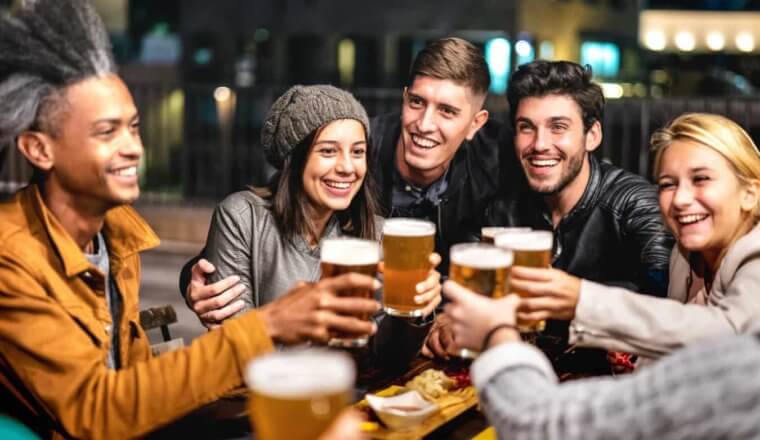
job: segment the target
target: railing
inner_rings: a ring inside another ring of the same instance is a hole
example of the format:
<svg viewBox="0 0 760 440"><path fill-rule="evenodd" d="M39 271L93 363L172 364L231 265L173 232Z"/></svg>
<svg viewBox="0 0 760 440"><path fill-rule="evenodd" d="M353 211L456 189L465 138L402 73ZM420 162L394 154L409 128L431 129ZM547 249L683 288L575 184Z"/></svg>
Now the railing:
<svg viewBox="0 0 760 440"><path fill-rule="evenodd" d="M175 83L134 83L130 86L141 115L145 158L142 173L142 185L147 198L163 201L202 199L214 201L246 185L264 183L272 171L265 160L259 144L259 134L263 120L273 100L283 90L255 89L233 93L227 101L214 99L214 88L203 86L180 86ZM754 139L760 139L760 97L747 98L630 99L610 100L606 105L603 142L598 153L601 157L641 175L649 176L650 159L648 140L652 132L677 115L687 111L699 111L723 114L741 124ZM396 89L361 89L353 91L372 116L400 109L401 91ZM8 148L5 166L0 171L0 192L11 192L28 180L31 172L15 149ZM492 118L506 120L503 99L489 100Z"/></svg>

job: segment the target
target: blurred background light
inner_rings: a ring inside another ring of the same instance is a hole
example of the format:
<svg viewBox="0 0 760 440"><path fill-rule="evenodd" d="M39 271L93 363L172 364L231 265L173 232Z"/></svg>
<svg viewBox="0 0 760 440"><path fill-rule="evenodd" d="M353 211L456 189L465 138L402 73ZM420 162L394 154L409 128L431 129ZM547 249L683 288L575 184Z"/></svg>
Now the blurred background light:
<svg viewBox="0 0 760 440"><path fill-rule="evenodd" d="M529 41L521 39L515 45L515 51L517 55L517 64L520 65L525 64L531 62L535 59L535 54L533 46Z"/></svg>
<svg viewBox="0 0 760 440"><path fill-rule="evenodd" d="M354 79L356 50L354 41L348 38L341 40L338 45L338 67L341 84L345 86L353 85Z"/></svg>
<svg viewBox="0 0 760 440"><path fill-rule="evenodd" d="M610 42L606 42L586 41L581 44L581 55L580 64L585 65L590 65L595 76L600 77L614 77L618 75L621 60L619 47L615 44Z"/></svg>
<svg viewBox="0 0 760 440"><path fill-rule="evenodd" d="M495 94L504 94L507 87L507 80L510 68L510 60L511 52L510 43L506 38L498 37L487 41L485 47L485 54L491 78L491 82L490 91Z"/></svg>
<svg viewBox="0 0 760 440"><path fill-rule="evenodd" d="M624 93L624 88L620 84L614 83L600 83L604 96L609 99L618 99L622 97Z"/></svg>
<svg viewBox="0 0 760 440"><path fill-rule="evenodd" d="M675 36L674 41L677 48L682 51L688 52L693 51L696 45L695 37L693 33L688 31L679 31Z"/></svg>
<svg viewBox="0 0 760 440"><path fill-rule="evenodd" d="M229 100L232 94L231 89L225 86L220 86L215 89L213 94L214 98L217 102L225 102Z"/></svg>
<svg viewBox="0 0 760 440"><path fill-rule="evenodd" d="M539 58L546 60L554 60L554 51L555 53L554 44L550 41L546 40L541 42L539 46Z"/></svg>
<svg viewBox="0 0 760 440"><path fill-rule="evenodd" d="M705 42L708 48L713 51L718 51L722 50L725 46L725 37L723 33L719 31L713 31L708 33L706 37Z"/></svg>
<svg viewBox="0 0 760 440"><path fill-rule="evenodd" d="M666 37L664 32L659 30L650 30L645 35L645 45L650 49L656 51L660 51L666 48Z"/></svg>
<svg viewBox="0 0 760 440"><path fill-rule="evenodd" d="M748 32L741 32L736 36L735 41L737 49L743 52L750 52L754 50L755 46L755 42L754 38L752 34Z"/></svg>

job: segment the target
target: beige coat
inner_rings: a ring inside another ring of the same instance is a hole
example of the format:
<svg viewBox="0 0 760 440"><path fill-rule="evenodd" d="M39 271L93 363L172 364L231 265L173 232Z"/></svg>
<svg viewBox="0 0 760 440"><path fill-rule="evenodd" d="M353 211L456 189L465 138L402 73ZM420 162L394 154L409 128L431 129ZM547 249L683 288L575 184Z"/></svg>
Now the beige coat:
<svg viewBox="0 0 760 440"><path fill-rule="evenodd" d="M671 254L668 298L663 299L636 294L621 288L610 287L583 280L575 318L570 327L570 342L580 346L599 347L614 351L624 351L651 358L659 357L697 340L725 334L745 333L755 320L760 320L760 225L756 225L750 232L741 238L729 248L715 277L706 305L687 304L689 268L688 256L675 246Z"/></svg>

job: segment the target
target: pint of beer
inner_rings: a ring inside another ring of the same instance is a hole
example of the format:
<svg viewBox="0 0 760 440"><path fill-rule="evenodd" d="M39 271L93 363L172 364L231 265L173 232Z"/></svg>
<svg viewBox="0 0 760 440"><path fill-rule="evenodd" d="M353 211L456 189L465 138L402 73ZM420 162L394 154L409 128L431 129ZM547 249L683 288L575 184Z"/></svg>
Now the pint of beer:
<svg viewBox="0 0 760 440"><path fill-rule="evenodd" d="M490 244L494 244L496 235L503 233L514 232L523 232L532 230L530 227L506 227L491 226L487 227L481 227L481 242Z"/></svg>
<svg viewBox="0 0 760 440"><path fill-rule="evenodd" d="M423 310L413 301L416 294L416 284L426 279L430 270L429 256L433 252L434 246L435 225L431 222L415 219L399 218L385 220L383 231L384 288L384 310L391 315L405 317L414 317L421 316Z"/></svg>
<svg viewBox="0 0 760 440"><path fill-rule="evenodd" d="M465 243L452 246L450 250L450 268L449 279L479 294L493 298L499 298L505 296L509 291L509 271L513 261L513 256L511 251L495 247L491 245L480 243ZM478 353L467 349L462 349L459 353L460 357L467 358L475 358Z"/></svg>
<svg viewBox="0 0 760 440"><path fill-rule="evenodd" d="M350 402L355 379L355 370L353 362L345 353L314 349L276 352L253 360L246 367L246 382L251 392L249 400L249 416L258 440L279 440L283 439L310 440L317 438L325 431L336 417Z"/></svg>
<svg viewBox="0 0 760 440"><path fill-rule="evenodd" d="M513 232L500 234L496 237L495 242L498 247L511 250L513 253L513 265L541 268L549 268L551 265L551 255L553 240L553 233L550 231L528 231L524 232ZM545 327L545 321L540 321L522 322L518 322L518 329L522 332L530 333L531 332L543 331ZM518 295L522 296L523 292L515 291Z"/></svg>
<svg viewBox="0 0 760 440"><path fill-rule="evenodd" d="M353 272L375 277L380 253L379 243L374 241L351 238L324 239L321 246L321 279L342 275L341 274ZM336 334L328 341L329 346L352 347L360 347L366 345L369 336L354 337L350 335ZM350 296L366 298L372 298L373 292L369 289L361 289L355 288L337 292L339 296ZM368 315L362 319L370 319Z"/></svg>

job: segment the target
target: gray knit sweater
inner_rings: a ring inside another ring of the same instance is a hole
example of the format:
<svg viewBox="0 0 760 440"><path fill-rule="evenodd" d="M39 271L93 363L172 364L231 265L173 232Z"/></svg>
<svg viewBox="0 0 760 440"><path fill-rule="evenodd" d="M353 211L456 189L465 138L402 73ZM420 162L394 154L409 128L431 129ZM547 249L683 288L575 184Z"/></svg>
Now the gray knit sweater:
<svg viewBox="0 0 760 440"><path fill-rule="evenodd" d="M721 338L698 343L681 350L634 374L611 378L587 379L559 384L546 358L532 346L521 343L506 343L489 350L475 361L472 368L474 382L479 391L482 406L490 422L496 429L500 438L513 440L534 439L592 440L597 439L760 439L760 342L756 336L744 335Z"/></svg>

